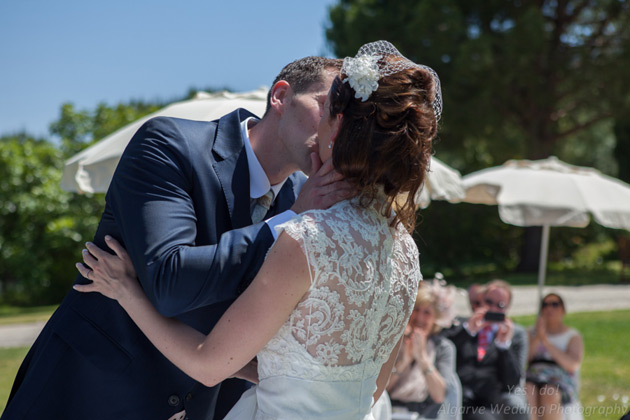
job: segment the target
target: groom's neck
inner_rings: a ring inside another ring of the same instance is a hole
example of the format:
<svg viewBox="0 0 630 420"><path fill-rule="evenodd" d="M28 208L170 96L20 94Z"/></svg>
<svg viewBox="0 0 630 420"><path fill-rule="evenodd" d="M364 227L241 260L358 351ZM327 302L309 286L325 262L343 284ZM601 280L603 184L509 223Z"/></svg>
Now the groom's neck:
<svg viewBox="0 0 630 420"><path fill-rule="evenodd" d="M252 149L268 178L271 185L275 185L283 181L299 168L287 158L288 154L278 136L278 126L273 119L266 116L263 120L257 121L248 126L249 137Z"/></svg>

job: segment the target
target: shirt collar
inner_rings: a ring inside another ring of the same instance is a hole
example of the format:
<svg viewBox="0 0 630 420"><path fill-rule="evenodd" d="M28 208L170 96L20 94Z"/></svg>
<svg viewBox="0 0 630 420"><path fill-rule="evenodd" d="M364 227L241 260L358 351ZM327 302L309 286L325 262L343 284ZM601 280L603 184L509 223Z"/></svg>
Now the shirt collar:
<svg viewBox="0 0 630 420"><path fill-rule="evenodd" d="M286 179L275 185L271 186L268 178L262 167L251 146L251 145L248 133L249 120L260 121L254 117L250 117L241 122L241 132L247 157L249 171L250 191L250 199L256 199L266 194L271 189L274 193L273 197L276 198Z"/></svg>

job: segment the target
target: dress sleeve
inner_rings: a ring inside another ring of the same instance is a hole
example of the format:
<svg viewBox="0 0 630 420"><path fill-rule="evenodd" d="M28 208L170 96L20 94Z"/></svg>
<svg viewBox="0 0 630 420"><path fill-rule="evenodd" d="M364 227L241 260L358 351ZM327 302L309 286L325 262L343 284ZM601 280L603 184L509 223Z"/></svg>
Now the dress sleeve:
<svg viewBox="0 0 630 420"><path fill-rule="evenodd" d="M274 227L278 236L283 232L288 235L297 242L305 256L309 267L309 271L312 286L315 282L318 271L314 251L316 247L314 244L317 243L319 237L324 234L321 223L316 220L315 215L311 212L305 212L290 220Z"/></svg>

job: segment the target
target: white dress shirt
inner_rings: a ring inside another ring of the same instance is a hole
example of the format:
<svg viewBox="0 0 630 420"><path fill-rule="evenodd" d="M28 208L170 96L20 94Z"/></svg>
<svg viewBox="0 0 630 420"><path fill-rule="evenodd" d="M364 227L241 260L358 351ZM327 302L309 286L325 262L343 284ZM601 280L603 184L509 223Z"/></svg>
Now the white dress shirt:
<svg viewBox="0 0 630 420"><path fill-rule="evenodd" d="M274 202L286 179L276 185L270 185L269 180L253 150L250 141L248 133L248 127L250 120L258 121L251 116L241 123L241 132L247 157L249 171L250 191L250 200L253 204L255 200L264 195L271 189L273 191ZM297 215L291 210L287 210L268 219L264 221L270 228L274 238L277 238L278 232L276 232L275 226L284 223Z"/></svg>

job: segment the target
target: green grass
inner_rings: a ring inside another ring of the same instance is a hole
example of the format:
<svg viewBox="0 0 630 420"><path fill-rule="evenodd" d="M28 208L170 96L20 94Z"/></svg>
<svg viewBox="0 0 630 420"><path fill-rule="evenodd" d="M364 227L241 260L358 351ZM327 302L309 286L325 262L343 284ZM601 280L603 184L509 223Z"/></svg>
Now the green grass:
<svg viewBox="0 0 630 420"><path fill-rule="evenodd" d="M630 409L630 366L628 353L630 352L630 333L627 328L630 323L630 310L617 311L567 314L566 323L580 331L584 339L585 345L585 355L581 370L580 400L584 408L585 419L618 419ZM532 325L535 320L534 316L514 317L516 321L524 325Z"/></svg>
<svg viewBox="0 0 630 420"><path fill-rule="evenodd" d="M4 411L9 394L18 369L21 363L28 351L28 347L21 347L19 348L0 348L0 414Z"/></svg>
<svg viewBox="0 0 630 420"><path fill-rule="evenodd" d="M20 323L24 323L48 320L58 305L49 305L51 306L28 307L0 306L0 325L6 325Z"/></svg>
<svg viewBox="0 0 630 420"><path fill-rule="evenodd" d="M581 381L580 398L585 411L585 418L594 420L619 419L624 412L630 409L630 402L623 402L624 396L630 397L630 363L628 363L630 348L630 333L627 328L630 323L630 310L567 314L566 323L579 330L584 337L585 345L585 356L581 371ZM11 349L0 349L0 413L3 411L17 370L28 350L27 348L13 348ZM0 320L21 319L28 315L47 317L55 307L49 307L22 314L17 310L11 311L0 307ZM528 326L533 324L535 320L534 316L513 317L517 323Z"/></svg>

